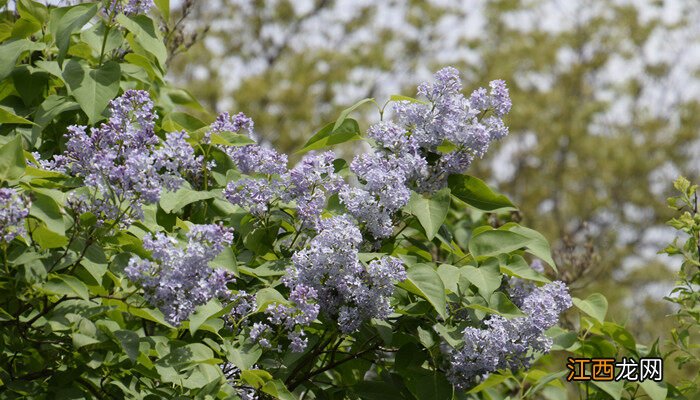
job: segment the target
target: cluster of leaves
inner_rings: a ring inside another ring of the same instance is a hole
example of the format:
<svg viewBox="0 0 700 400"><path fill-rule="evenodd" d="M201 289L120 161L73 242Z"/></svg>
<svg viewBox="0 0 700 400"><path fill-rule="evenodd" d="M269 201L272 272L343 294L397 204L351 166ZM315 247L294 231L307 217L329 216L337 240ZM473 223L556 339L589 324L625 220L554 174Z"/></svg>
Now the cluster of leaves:
<svg viewBox="0 0 700 400"><path fill-rule="evenodd" d="M668 205L676 212L677 216L669 221L669 225L682 233L685 239L684 243L678 243L678 238L671 244L665 248L662 252L671 256L681 256L683 260L679 269L675 288L671 291L671 295L665 299L679 306L675 315L678 325L673 329L671 337L671 347L669 351L664 357L670 359L672 355L679 369L697 370L700 360L700 355L697 344L692 343L698 338L700 323L700 294L697 289L700 282L700 216L698 194L698 185L693 185L685 177L680 177L673 183L678 195L668 198ZM690 393L700 391L697 372L694 377L683 382L681 388Z"/></svg>
<svg viewBox="0 0 700 400"><path fill-rule="evenodd" d="M509 220L516 206L475 177L456 174L449 177L446 188L428 196L413 192L409 201L396 215L398 230L358 256L363 264L387 255L400 258L406 267L406 279L397 285L390 302L394 312L387 318L367 320L356 330L346 333L325 315L311 322L306 329L308 346L300 353L287 348L283 339L269 347L253 339L250 330L240 329L241 318L230 321L238 303L212 299L175 327L158 308L152 306L142 288L126 278L130 260L155 258L147 239L156 232L175 241L198 225L219 223L234 231L233 240L208 265L225 270L234 278L227 289L239 294L246 291L256 306L245 312L245 319L259 321L271 306L289 306L291 295L282 278L292 266L291 255L307 246L315 232L300 222L293 205L280 203L263 215L254 215L226 200L222 189L241 178L226 150L252 144L250 138L226 130L213 134L207 123L176 109L180 107L202 109L186 92L170 88L164 80L167 52L156 23L148 15L113 15L108 4L87 3L68 7L49 7L30 0L20 0L13 11L4 5L0 35L0 183L23 196L27 210L22 229L4 224L0 229L13 231L1 239L3 268L0 272L0 380L2 398L238 398L357 398L459 399L471 396L498 397L505 395L560 397L571 387L561 381L567 371L550 372L539 369L495 373L467 390L455 390L446 377L445 346L460 348L464 327L478 326L492 314L513 319L523 315L507 293L512 277L541 285L551 279L529 267L527 259L538 258L550 266L549 275L557 274L548 243L541 234ZM35 150L44 160L64 152L69 124L95 125L106 119L109 101L128 89L148 90L160 115L153 130L162 140L168 132L187 130L192 148L206 168L204 176L174 192L163 191L156 203L143 205L143 218L126 226L115 220L102 223L91 212L78 212L69 199L86 183L79 178L41 168ZM578 331L552 328L556 349L583 356L654 355L656 349L640 347L621 326L604 321L607 304L603 296L573 300L579 311ZM365 101L349 108L310 139L303 150L318 150L350 140L368 140L349 114ZM597 385L601 394L620 399L624 392L636 396L636 383ZM653 399L664 398L667 388L648 381L640 387ZM336 194L329 199L324 217L345 212ZM349 164L340 158L332 162L335 175L349 176ZM439 153L450 153L450 144L438 147ZM420 101L397 96L392 101Z"/></svg>

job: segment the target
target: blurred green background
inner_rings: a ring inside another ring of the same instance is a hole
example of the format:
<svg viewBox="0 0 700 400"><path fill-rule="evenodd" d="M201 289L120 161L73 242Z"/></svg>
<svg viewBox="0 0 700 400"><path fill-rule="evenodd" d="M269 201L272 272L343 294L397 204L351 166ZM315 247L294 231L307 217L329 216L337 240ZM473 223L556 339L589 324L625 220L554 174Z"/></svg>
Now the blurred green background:
<svg viewBox="0 0 700 400"><path fill-rule="evenodd" d="M463 71L467 93L493 79L506 79L515 105L507 120L511 133L468 171L493 184L520 206L522 223L543 233L552 243L562 276L580 297L598 291L610 300L610 317L633 332L640 343L650 344L656 338L667 339L674 323L672 306L663 300L672 287L679 261L655 254L673 239L674 232L664 224L671 216L665 205L674 178L681 173L696 183L700 177L700 3L696 0L653 1L641 0L460 0L406 1L335 0L273 1L238 0L188 1L173 2L175 16L168 29L172 51L170 78L193 93L210 111L244 112L254 119L259 137L283 152L295 151L323 124L336 118L340 110L368 96L383 102L392 94L415 95L415 85L442 66L452 65ZM376 110L361 108L358 117L367 124L377 119Z"/></svg>

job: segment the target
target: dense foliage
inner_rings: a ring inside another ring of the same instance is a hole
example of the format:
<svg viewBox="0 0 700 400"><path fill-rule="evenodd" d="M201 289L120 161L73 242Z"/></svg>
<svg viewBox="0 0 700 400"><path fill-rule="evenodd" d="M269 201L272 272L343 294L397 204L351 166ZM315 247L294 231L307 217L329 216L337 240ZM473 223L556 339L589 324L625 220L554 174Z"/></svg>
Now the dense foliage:
<svg viewBox="0 0 700 400"><path fill-rule="evenodd" d="M557 269L543 235L510 220L516 205L464 171L509 131L501 119L512 109L507 84L497 80L464 96L458 71L448 66L418 87L416 98L396 95L383 104L367 98L350 107L306 141L300 161L290 167L287 156L257 142L253 121L244 114L222 114L208 124L185 112L201 106L186 92L172 88L163 80L168 55L158 25L148 16L149 2L135 1L53 7L25 0L3 14L0 57L0 243L3 267L0 276L0 398L355 398L458 399L472 397L560 397L582 390L617 399L643 392L655 400L681 394L672 384L594 381L590 387L562 381L568 371L551 350L579 357L657 357L659 348L638 345L623 327L605 320L607 303L603 295L572 299L565 284L556 280ZM364 141L366 151L346 162L327 147L353 140ZM365 130L349 115L360 107L375 107L379 118ZM167 2L159 1L154 12L167 13Z"/></svg>

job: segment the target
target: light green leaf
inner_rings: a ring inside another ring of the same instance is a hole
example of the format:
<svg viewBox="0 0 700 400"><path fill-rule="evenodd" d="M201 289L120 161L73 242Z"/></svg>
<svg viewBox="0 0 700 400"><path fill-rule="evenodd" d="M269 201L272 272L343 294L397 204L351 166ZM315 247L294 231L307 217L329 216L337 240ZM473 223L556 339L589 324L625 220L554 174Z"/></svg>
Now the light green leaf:
<svg viewBox="0 0 700 400"><path fill-rule="evenodd" d="M175 192L165 191L163 192L159 203L161 208L168 213L177 212L187 205L199 201L213 198L216 195L212 192L206 191L197 191L183 187Z"/></svg>
<svg viewBox="0 0 700 400"><path fill-rule="evenodd" d="M482 257L495 256L502 254L509 253L527 246L531 243L531 239L525 236L513 232L501 230L487 230L475 234L469 242L468 247L471 254L475 257Z"/></svg>
<svg viewBox="0 0 700 400"><path fill-rule="evenodd" d="M399 101L405 101L413 103L425 104L429 104L428 102L420 100L410 97L402 95L391 95L390 97L390 101L398 102Z"/></svg>
<svg viewBox="0 0 700 400"><path fill-rule="evenodd" d="M331 145L338 144L350 141L361 139L359 128L359 124L354 119L346 118L337 129L334 129L334 123L330 123L325 126L310 138L298 153L304 153L313 150L317 150Z"/></svg>
<svg viewBox="0 0 700 400"><path fill-rule="evenodd" d="M272 396L276 399L285 400L297 400L298 398L289 391L281 380L277 379L266 382L262 388L262 391Z"/></svg>
<svg viewBox="0 0 700 400"><path fill-rule="evenodd" d="M607 298L599 293L593 293L584 300L574 297L573 299L573 303L577 308L595 319L602 324L604 321L608 306Z"/></svg>
<svg viewBox="0 0 700 400"><path fill-rule="evenodd" d="M288 303L284 296L276 290L272 288L266 287L261 289L256 292L256 304L258 305L257 312L264 311L268 305L277 303L284 304Z"/></svg>
<svg viewBox="0 0 700 400"><path fill-rule="evenodd" d="M0 45L0 80L4 80L12 72L19 57L26 51L37 51L45 49L45 43L35 42L25 39L20 39Z"/></svg>
<svg viewBox="0 0 700 400"><path fill-rule="evenodd" d="M482 382L478 385L471 389L468 393L478 393L483 391L486 389L499 385L512 377L509 375L503 375L499 373L491 374L490 373L489 377Z"/></svg>
<svg viewBox="0 0 700 400"><path fill-rule="evenodd" d="M409 213L416 216L424 230L428 240L432 240L445 220L449 209L451 197L449 188L445 188L432 195L432 198L427 198L420 194L413 192L406 208Z"/></svg>
<svg viewBox="0 0 700 400"><path fill-rule="evenodd" d="M193 116L183 112L172 112L163 117L162 128L166 131L172 132L184 130L190 132L196 131L207 126L207 124Z"/></svg>
<svg viewBox="0 0 700 400"><path fill-rule="evenodd" d="M194 336L195 333L204 322L218 313L223 310L220 302L216 299L212 299L207 303L205 305L197 306L194 313L190 316L189 321L189 328L190 334Z"/></svg>
<svg viewBox="0 0 700 400"><path fill-rule="evenodd" d="M266 371L258 369L251 370L245 370L241 371L240 376L241 380L254 388L259 389L267 382L272 380L272 375Z"/></svg>
<svg viewBox="0 0 700 400"><path fill-rule="evenodd" d="M70 44L71 35L81 29L97 12L98 4L92 3L87 3L74 6L57 8L52 9L50 13L49 25L49 29L59 50L58 57L59 64L62 64Z"/></svg>
<svg viewBox="0 0 700 400"><path fill-rule="evenodd" d="M407 279L397 285L398 286L427 300L435 309L442 318L447 318L445 288L440 277L433 267L427 264L416 264L407 269Z"/></svg>
<svg viewBox="0 0 700 400"><path fill-rule="evenodd" d="M89 295L87 286L80 280L72 275L60 274L56 275L44 284L44 289L49 292L59 295L66 295L71 296L76 295L85 300L89 300Z"/></svg>
<svg viewBox="0 0 700 400"><path fill-rule="evenodd" d="M489 299L492 293L496 291L500 287L502 280L502 276L497 262L492 262L496 259L488 259L490 260L483 264L479 268L469 265L461 267L463 276L470 281L469 282L477 287L479 292L484 299Z"/></svg>
<svg viewBox="0 0 700 400"><path fill-rule="evenodd" d="M26 165L22 143L22 138L18 135L1 147L0 148L0 180L4 180L8 181L17 179L23 175L25 171Z"/></svg>
<svg viewBox="0 0 700 400"><path fill-rule="evenodd" d="M92 337L79 333L73 333L71 335L73 342L74 347L78 349L82 347L87 346L93 344L100 343L98 340Z"/></svg>
<svg viewBox="0 0 700 400"><path fill-rule="evenodd" d="M0 108L0 124L11 124L30 125L34 124L34 123L22 117L18 116L11 112L3 108Z"/></svg>
<svg viewBox="0 0 700 400"><path fill-rule="evenodd" d="M609 395L616 400L620 400L622 397L622 393L624 389L624 381L602 381L592 380L591 382L600 389Z"/></svg>
<svg viewBox="0 0 700 400"><path fill-rule="evenodd" d="M68 244L68 238L63 235L59 234L48 229L46 225L42 223L32 230L32 237L35 242L41 247L45 249L49 249L62 247Z"/></svg>
<svg viewBox="0 0 700 400"><path fill-rule="evenodd" d="M501 272L513 277L546 283L551 282L546 277L540 274L530 267L526 261L522 256L515 254L517 255L510 254L512 255L501 255L498 257L500 262L500 268Z"/></svg>
<svg viewBox="0 0 700 400"><path fill-rule="evenodd" d="M661 400L666 399L666 394L667 396L668 389L662 381L661 383L650 380L645 380L639 383L642 388L652 400Z"/></svg>
<svg viewBox="0 0 700 400"><path fill-rule="evenodd" d="M60 235L65 235L65 225L60 207L52 197L35 191L33 194L33 199L30 211L30 215L34 216L45 223L48 229Z"/></svg>
<svg viewBox="0 0 700 400"><path fill-rule="evenodd" d="M108 104L119 93L120 68L118 62L110 61L99 67L93 70L85 61L78 61L71 59L65 66L63 73L63 77L67 84L73 96L77 101L83 111L87 114L90 124L94 124L102 118L102 114Z"/></svg>
<svg viewBox="0 0 700 400"><path fill-rule="evenodd" d="M540 233L532 229L524 227L514 223L507 223L499 229L517 233L528 238L532 241L527 246L527 251L539 258L546 263L556 271L558 270L552 257L550 245L546 238Z"/></svg>
<svg viewBox="0 0 700 400"><path fill-rule="evenodd" d="M350 113L362 105L368 102L375 102L374 98L366 98L357 102L353 105L345 109L341 112L332 129L334 131L338 130L343 123L347 118Z"/></svg>
<svg viewBox="0 0 700 400"><path fill-rule="evenodd" d="M448 179L448 186L451 190L452 195L471 206L477 209L489 212L500 211L517 210L516 206L505 196L494 191L480 179L466 175L451 175Z"/></svg>
<svg viewBox="0 0 700 400"><path fill-rule="evenodd" d="M167 58L167 50L160 35L159 31L152 20L147 15L139 15L128 17L123 14L121 14L116 17L117 22L133 34L136 41L147 51L155 57L162 69L165 69Z"/></svg>
<svg viewBox="0 0 700 400"><path fill-rule="evenodd" d="M154 2L157 8L160 12L163 17L163 18L166 23L169 21L170 17L170 1L168 0L154 0Z"/></svg>

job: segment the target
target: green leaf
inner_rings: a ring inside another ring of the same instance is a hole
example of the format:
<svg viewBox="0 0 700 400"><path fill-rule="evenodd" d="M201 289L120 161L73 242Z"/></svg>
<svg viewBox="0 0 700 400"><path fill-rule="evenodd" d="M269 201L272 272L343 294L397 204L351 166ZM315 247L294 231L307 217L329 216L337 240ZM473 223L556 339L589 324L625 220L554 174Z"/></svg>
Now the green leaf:
<svg viewBox="0 0 700 400"><path fill-rule="evenodd" d="M607 298L599 293L593 293L584 300L574 297L573 299L573 303L577 308L595 319L602 324L604 321L608 306Z"/></svg>
<svg viewBox="0 0 700 400"><path fill-rule="evenodd" d="M121 74L119 64L113 61L109 61L100 67L93 69L84 61L78 61L71 59L65 66L63 73L63 77L67 84L73 96L77 101L83 111L87 114L90 124L94 124L102 118L102 114L111 99L117 96L119 89L119 83Z"/></svg>
<svg viewBox="0 0 700 400"><path fill-rule="evenodd" d="M620 400L622 397L622 393L624 389L624 381L602 381L592 380L591 382L600 389L609 395L615 400Z"/></svg>
<svg viewBox="0 0 700 400"><path fill-rule="evenodd" d="M493 293L500 287L502 280L502 276L497 262L491 262L495 259L489 259L489 261L483 264L478 268L468 265L461 267L463 276L467 278L469 282L477 287L479 292L484 299L489 299L492 293Z"/></svg>
<svg viewBox="0 0 700 400"><path fill-rule="evenodd" d="M444 222L448 212L451 198L449 188L445 188L432 195L432 198L427 198L420 194L413 192L406 208L409 213L416 216L424 230L428 240L432 240L437 233L440 227Z"/></svg>
<svg viewBox="0 0 700 400"><path fill-rule="evenodd" d="M359 128L359 124L354 119L346 118L337 129L334 129L334 123L330 123L325 126L310 138L304 146L298 153L304 153L313 150L317 150L331 145L338 144L350 141L361 139Z"/></svg>
<svg viewBox="0 0 700 400"><path fill-rule="evenodd" d="M664 383L661 383L650 380L645 380L639 383L639 384L649 397L653 400L661 400L666 399L666 397L668 390Z"/></svg>
<svg viewBox="0 0 700 400"><path fill-rule="evenodd" d="M98 8L98 4L92 3L88 3L69 7L55 8L51 10L50 16L49 29L59 50L58 57L59 65L62 63L70 45L71 35L79 30L96 15Z"/></svg>
<svg viewBox="0 0 700 400"><path fill-rule="evenodd" d="M531 239L525 236L513 232L501 230L487 230L474 235L469 242L468 247L471 254L475 257L482 257L495 256L502 254L509 253L527 246L531 243Z"/></svg>
<svg viewBox="0 0 700 400"><path fill-rule="evenodd" d="M71 336L73 340L73 343L74 347L78 349L82 347L98 343L100 343L98 340L92 337L79 333L72 333Z"/></svg>
<svg viewBox="0 0 700 400"><path fill-rule="evenodd" d="M152 20L147 15L139 15L128 17L123 14L117 16L116 21L125 28L132 33L136 41L147 51L155 57L162 69L166 69L167 54L167 50L157 28Z"/></svg>
<svg viewBox="0 0 700 400"><path fill-rule="evenodd" d="M416 374L408 374L404 380L409 391L418 399L445 400L451 400L453 395L454 388L447 379L444 374L436 371L429 374L416 373Z"/></svg>
<svg viewBox="0 0 700 400"><path fill-rule="evenodd" d="M276 290L272 288L266 287L261 289L256 292L256 303L258 306L256 311L259 312L264 311L268 305L278 303L282 304L286 304L287 302L283 295Z"/></svg>
<svg viewBox="0 0 700 400"><path fill-rule="evenodd" d="M37 51L45 49L45 43L35 42L25 39L21 39L0 45L0 80L4 80L12 72L19 57L26 51Z"/></svg>
<svg viewBox="0 0 700 400"><path fill-rule="evenodd" d="M262 349L258 345L247 342L240 346L239 346L227 341L225 345L228 355L228 357L233 364L241 370L245 370L251 368L258 360L262 354Z"/></svg>
<svg viewBox="0 0 700 400"><path fill-rule="evenodd" d="M32 230L32 238L38 245L44 249L49 249L62 247L68 244L68 238L63 235L59 234L48 229L45 224L39 224L36 228Z"/></svg>
<svg viewBox="0 0 700 400"><path fill-rule="evenodd" d="M0 124L11 124L30 125L34 124L34 123L22 117L18 116L11 112L3 108L0 108Z"/></svg>
<svg viewBox="0 0 700 400"><path fill-rule="evenodd" d="M204 322L216 314L220 312L223 308L218 300L213 299L204 305L197 306L194 313L190 316L189 321L189 330L191 335L194 336L195 333Z"/></svg>
<svg viewBox="0 0 700 400"><path fill-rule="evenodd" d="M199 201L213 198L216 195L212 192L204 191L197 191L183 187L175 192L165 191L163 192L159 203L161 208L167 213L178 212L184 207L192 203Z"/></svg>
<svg viewBox="0 0 700 400"><path fill-rule="evenodd" d="M172 112L163 117L162 127L165 131L169 131L171 132L185 130L189 132L193 132L198 130L207 126L207 124L195 117L183 112Z"/></svg>
<svg viewBox="0 0 700 400"><path fill-rule="evenodd" d="M0 180L4 180L8 181L17 179L23 175L25 171L26 165L22 143L22 138L18 135L1 147L0 148Z"/></svg>
<svg viewBox="0 0 700 400"><path fill-rule="evenodd" d="M333 126L332 130L335 131L339 129L350 113L362 105L368 102L375 102L374 98L366 98L357 102L353 105L343 110L340 114L338 118Z"/></svg>
<svg viewBox="0 0 700 400"><path fill-rule="evenodd" d="M49 292L59 295L66 295L70 296L75 295L85 300L89 300L89 295L87 286L80 280L72 275L59 274L44 284L44 289Z"/></svg>
<svg viewBox="0 0 700 400"><path fill-rule="evenodd" d="M540 274L530 267L523 257L519 255L514 255L500 255L499 258L501 272L513 277L546 283L551 282L546 277Z"/></svg>
<svg viewBox="0 0 700 400"><path fill-rule="evenodd" d="M115 337L119 340L119 343L131 361L135 362L139 355L139 338L138 334L132 331L128 330L118 330L114 332Z"/></svg>
<svg viewBox="0 0 700 400"><path fill-rule="evenodd" d="M483 391L486 389L497 386L509 379L512 376L508 375L503 375L499 373L490 374L488 378L475 387L471 389L468 393L472 394L473 393L478 393Z"/></svg>
<svg viewBox="0 0 700 400"><path fill-rule="evenodd" d="M266 393L272 396L276 399L285 400L295 400L299 399L289 391L281 380L277 379L266 382L262 388L262 392Z"/></svg>
<svg viewBox="0 0 700 400"><path fill-rule="evenodd" d="M402 95L391 95L390 97L390 101L398 102L399 101L405 101L413 103L425 104L429 104L428 102L420 100L410 97Z"/></svg>
<svg viewBox="0 0 700 400"><path fill-rule="evenodd" d="M155 322L172 329L174 327L165 321L162 311L148 308L129 307L127 306L126 308L128 312L134 316Z"/></svg>
<svg viewBox="0 0 700 400"><path fill-rule="evenodd" d="M257 369L251 370L245 370L241 371L240 376L241 380L254 388L259 389L267 382L272 380L272 375L268 372L263 370Z"/></svg>
<svg viewBox="0 0 700 400"><path fill-rule="evenodd" d="M531 241L527 246L527 251L539 258L546 263L556 271L558 270L552 256L551 249L548 241L542 234L532 229L524 227L514 223L507 223L499 229L506 230L528 237Z"/></svg>
<svg viewBox="0 0 700 400"><path fill-rule="evenodd" d="M60 235L65 235L65 226L60 206L57 203L51 196L41 193L35 191L31 194L33 198L30 210L30 215L34 216L45 223L48 229Z"/></svg>
<svg viewBox="0 0 700 400"><path fill-rule="evenodd" d="M166 23L169 21L170 17L170 1L168 0L154 0L154 2L157 8L160 12L163 17L163 18Z"/></svg>
<svg viewBox="0 0 700 400"><path fill-rule="evenodd" d="M248 136L240 134L236 134L229 132L222 132L219 134L211 134L211 143L226 146L242 146L250 144L255 144L256 142Z"/></svg>
<svg viewBox="0 0 700 400"><path fill-rule="evenodd" d="M440 277L433 267L427 264L415 264L408 269L406 280L398 284L398 286L427 300L434 308L441 317L447 318L445 288Z"/></svg>
<svg viewBox="0 0 700 400"><path fill-rule="evenodd" d="M451 175L448 179L448 186L451 190L452 195L471 206L477 209L488 212L517 210L516 206L505 196L494 191L480 179L466 175Z"/></svg>

